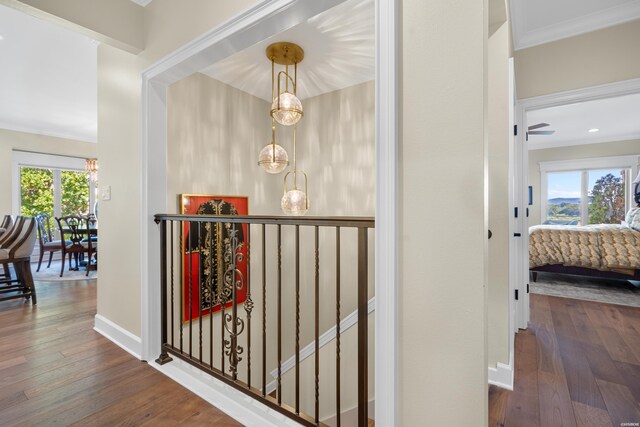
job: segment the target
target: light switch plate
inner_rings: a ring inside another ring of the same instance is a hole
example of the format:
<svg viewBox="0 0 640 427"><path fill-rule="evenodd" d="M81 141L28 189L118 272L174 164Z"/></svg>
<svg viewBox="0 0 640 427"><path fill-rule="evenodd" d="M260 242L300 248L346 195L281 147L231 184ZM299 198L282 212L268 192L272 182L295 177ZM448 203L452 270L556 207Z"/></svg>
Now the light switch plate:
<svg viewBox="0 0 640 427"><path fill-rule="evenodd" d="M100 197L102 201L107 201L111 199L111 189L110 185L106 185L106 186L101 187L100 193Z"/></svg>

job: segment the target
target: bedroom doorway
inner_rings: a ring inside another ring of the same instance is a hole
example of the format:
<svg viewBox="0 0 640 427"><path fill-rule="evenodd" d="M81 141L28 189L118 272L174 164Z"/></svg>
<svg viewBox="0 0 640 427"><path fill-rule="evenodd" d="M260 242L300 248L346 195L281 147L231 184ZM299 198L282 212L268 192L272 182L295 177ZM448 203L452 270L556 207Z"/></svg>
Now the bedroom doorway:
<svg viewBox="0 0 640 427"><path fill-rule="evenodd" d="M515 155L516 199L525 207L521 220L523 233L521 245L523 256L519 257L518 278L529 286L529 226L557 222L570 224L607 223L620 223L620 209L627 211L632 204L630 186L640 167L640 126L635 119L640 112L640 78L625 81L520 100L517 103L517 120L523 131L517 135L516 151L521 151L521 156ZM529 320L529 294L525 291L516 302L518 328L525 328ZM598 193L603 185L620 193L617 197L610 197L609 209L598 209ZM562 172L563 176L553 174Z"/></svg>

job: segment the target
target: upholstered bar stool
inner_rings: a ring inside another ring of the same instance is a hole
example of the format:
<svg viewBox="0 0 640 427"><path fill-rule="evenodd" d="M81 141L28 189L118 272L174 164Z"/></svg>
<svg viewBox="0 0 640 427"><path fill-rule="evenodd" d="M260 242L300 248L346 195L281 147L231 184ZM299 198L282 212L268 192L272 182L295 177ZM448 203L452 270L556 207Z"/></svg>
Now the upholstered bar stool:
<svg viewBox="0 0 640 427"><path fill-rule="evenodd" d="M26 218L22 217L17 219L15 224L12 229L10 239L3 240L0 244L0 263L4 265L13 264L17 279L5 281L0 287L0 301L19 298L31 299L33 306L37 303L35 288L31 271L31 262L30 258L34 248L36 239L36 223L34 218Z"/></svg>

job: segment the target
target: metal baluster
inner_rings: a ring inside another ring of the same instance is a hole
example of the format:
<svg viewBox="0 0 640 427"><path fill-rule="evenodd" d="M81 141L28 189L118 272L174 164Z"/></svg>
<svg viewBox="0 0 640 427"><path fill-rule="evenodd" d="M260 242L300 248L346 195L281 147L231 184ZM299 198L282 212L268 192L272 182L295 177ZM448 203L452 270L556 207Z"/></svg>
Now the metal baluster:
<svg viewBox="0 0 640 427"><path fill-rule="evenodd" d="M247 295L245 305L245 310L247 317L247 388L251 389L251 314L253 306L251 295L251 288L250 273L251 267L250 263L251 259L250 255L251 245L250 233L251 228L251 224L247 224L246 246L246 251L247 255L246 259L247 273L246 277Z"/></svg>
<svg viewBox="0 0 640 427"><path fill-rule="evenodd" d="M213 249L213 229L214 223L208 223L209 229L209 248L208 259L209 273L208 278L209 300L209 311L210 335L209 339L210 353L210 357L209 364L213 369L213 344L214 340L213 329L214 329L213 324L215 298L213 286L213 278L214 280L213 271L212 257ZM206 225L205 228L206 231Z"/></svg>
<svg viewBox="0 0 640 427"><path fill-rule="evenodd" d="M172 360L167 354L166 350L167 340L167 293L166 289L167 283L166 277L167 273L166 260L166 247L167 243L166 234L166 221L162 220L160 224L160 244L161 250L160 254L161 258L160 262L161 272L161 281L160 279L161 292L161 353L156 361L157 363L162 364Z"/></svg>
<svg viewBox="0 0 640 427"><path fill-rule="evenodd" d="M282 283L281 259L282 255L281 246L281 225L277 223L277 244L278 248L277 263L278 287L277 292L277 340L278 348L277 352L278 366L277 389L277 397L278 405L281 405L282 401L281 384L282 345L281 299Z"/></svg>
<svg viewBox="0 0 640 427"><path fill-rule="evenodd" d="M357 294L358 304L358 327L357 331L358 337L358 426L366 426L368 422L368 334L368 256L367 252L368 248L368 236L366 228L358 228L358 289Z"/></svg>
<svg viewBox="0 0 640 427"><path fill-rule="evenodd" d="M179 324L180 328L180 353L183 354L183 333L184 305L183 296L184 292L182 288L183 288L184 268L185 270L184 261L184 255L186 251L184 245L184 230L186 222L184 221L179 221L180 227L180 255L181 263L180 274L181 278L180 283L181 289L179 293L180 313Z"/></svg>
<svg viewBox="0 0 640 427"><path fill-rule="evenodd" d="M232 281L231 283L232 287L231 291L232 305L232 330L230 336L230 348L229 348L232 359L230 362L232 372L233 381L237 380L237 355L236 351L237 347L237 337L238 333L237 328L238 323L237 300L237 291L236 282L237 278L236 271L236 267L232 271ZM232 250L231 254L232 258L230 261L234 267L236 263L236 252ZM236 225L235 223L231 226L235 232ZM235 236L234 232L231 236ZM230 245L233 249L233 244Z"/></svg>
<svg viewBox="0 0 640 427"><path fill-rule="evenodd" d="M188 273L189 271L188 280L189 289L188 292L188 308L187 308L189 316L189 356L191 359L192 355L193 319L192 318L192 266L192 248L193 250L192 241L191 222L189 222L189 235L188 239L189 255L188 266L189 264Z"/></svg>
<svg viewBox="0 0 640 427"><path fill-rule="evenodd" d="M315 225L315 422L319 424L319 345L319 287L320 283L319 262L319 227Z"/></svg>
<svg viewBox="0 0 640 427"><path fill-rule="evenodd" d="M267 339L266 330L266 224L262 224L262 396L266 397L266 343Z"/></svg>
<svg viewBox="0 0 640 427"><path fill-rule="evenodd" d="M341 341L340 343L341 333L340 327L341 319L341 266L341 262L340 250L341 246L340 239L341 228L336 226L336 401L337 427L340 427L341 423L341 419L340 376Z"/></svg>
<svg viewBox="0 0 640 427"><path fill-rule="evenodd" d="M199 257L198 270L198 281L197 283L198 287L197 298L198 296L199 318L199 360L202 364L203 337L202 336L202 288L203 290L202 283L201 272L203 266L199 264L203 261ZM197 222L198 237L198 241L200 246L204 247L201 241L201 222Z"/></svg>
<svg viewBox="0 0 640 427"><path fill-rule="evenodd" d="M221 354L221 369L222 375L225 375L225 306L226 302L224 296L224 277L221 278L218 274L217 279L217 288L220 296L219 300L221 305L221 348L220 346ZM218 266L217 265L218 271L223 271L223 266L220 265L221 260L220 253L223 250L220 243L221 239L222 227L219 227L219 223L216 223L216 227L217 235L216 244L218 247L218 254L217 258Z"/></svg>
<svg viewBox="0 0 640 427"><path fill-rule="evenodd" d="M174 234L175 222L171 219L170 248L170 265L171 277L171 347L174 348L174 288L175 284L174 275Z"/></svg>
<svg viewBox="0 0 640 427"><path fill-rule="evenodd" d="M295 369L295 413L300 414L300 336L300 278L299 255L299 225L295 225L295 287L296 309L296 313L295 332L296 336L295 341L295 362L296 360Z"/></svg>

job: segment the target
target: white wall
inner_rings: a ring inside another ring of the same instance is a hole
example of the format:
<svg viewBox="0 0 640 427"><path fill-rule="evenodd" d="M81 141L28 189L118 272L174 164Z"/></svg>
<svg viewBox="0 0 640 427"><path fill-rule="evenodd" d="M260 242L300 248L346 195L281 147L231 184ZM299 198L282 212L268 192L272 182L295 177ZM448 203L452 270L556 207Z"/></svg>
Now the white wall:
<svg viewBox="0 0 640 427"><path fill-rule="evenodd" d="M136 335L140 334L140 173L140 151L139 146L140 128L139 95L140 81L138 60L135 56L102 43L98 49L98 151L100 162L99 189L111 186L111 200L100 200L100 266L97 309L98 314Z"/></svg>
<svg viewBox="0 0 640 427"><path fill-rule="evenodd" d="M421 1L402 1L402 67L401 120L400 209L399 309L400 335L398 339L400 371L398 379L401 426L450 425L454 416L456 425L480 426L487 423L487 405L486 277L487 226L486 197L487 29L486 2L472 1L451 2L447 0Z"/></svg>
<svg viewBox="0 0 640 427"><path fill-rule="evenodd" d="M581 35L521 50L515 52L515 69L517 85L517 97L521 99L624 80L640 77L640 50L637 45L640 38L640 19L623 24Z"/></svg>
<svg viewBox="0 0 640 427"><path fill-rule="evenodd" d="M629 141L622 141L594 144L589 144L564 147L535 150L529 150L529 183L533 188L533 205L529 207L530 211L529 222L529 226L541 224L540 207L541 199L540 201L541 192L540 185L541 181L540 168L540 162L606 157L630 155L636 155L640 154L640 140L633 140Z"/></svg>
<svg viewBox="0 0 640 427"><path fill-rule="evenodd" d="M488 350L489 366L495 367L497 362L509 364L510 343L509 318L509 206L509 170L510 138L509 109L511 101L509 97L509 40L508 23L505 23L490 36L488 48L489 121L488 156L489 180L489 227L493 236L488 242L489 253L488 278Z"/></svg>

